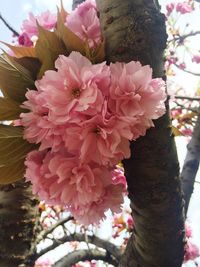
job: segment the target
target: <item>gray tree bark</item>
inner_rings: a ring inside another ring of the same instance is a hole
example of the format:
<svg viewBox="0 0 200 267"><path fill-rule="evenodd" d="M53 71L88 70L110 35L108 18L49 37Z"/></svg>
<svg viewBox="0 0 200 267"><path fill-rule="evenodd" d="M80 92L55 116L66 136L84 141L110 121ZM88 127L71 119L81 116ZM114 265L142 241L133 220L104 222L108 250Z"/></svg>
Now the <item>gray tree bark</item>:
<svg viewBox="0 0 200 267"><path fill-rule="evenodd" d="M129 195L132 203L132 211L135 223L135 229L133 234L128 243L126 251L119 266L124 267L179 267L182 265L184 246L184 228L183 205L179 174L179 168L175 144L171 131L169 114L167 114L155 122L155 128L148 130L147 135L141 138L136 142L132 142L131 147L132 155L130 159L124 161L125 173L127 178ZM105 39L106 47L106 57L108 62L138 60L143 64L149 64L153 69L154 77L163 77L163 53L166 43L165 20L164 16L159 13L158 7L156 2L152 0L97 0L103 34Z"/></svg>
<svg viewBox="0 0 200 267"><path fill-rule="evenodd" d="M193 131L192 137L188 145L187 146L187 152L183 167L181 174L182 184L182 189L184 193L185 207L185 212L187 215L187 212L190 200L191 197L194 189L194 185L197 172L199 167L200 157L200 108L199 108L197 121Z"/></svg>

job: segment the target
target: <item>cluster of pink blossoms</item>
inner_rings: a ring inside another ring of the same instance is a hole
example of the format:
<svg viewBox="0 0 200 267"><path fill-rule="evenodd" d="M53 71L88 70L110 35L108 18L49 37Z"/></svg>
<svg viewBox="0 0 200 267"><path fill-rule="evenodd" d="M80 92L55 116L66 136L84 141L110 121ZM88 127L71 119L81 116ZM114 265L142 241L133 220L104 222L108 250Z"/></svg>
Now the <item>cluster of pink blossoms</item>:
<svg viewBox="0 0 200 267"><path fill-rule="evenodd" d="M117 163L123 159L130 157L129 140L134 140L145 133L147 129L153 125L152 119L156 119L165 113L164 101L166 97L164 82L160 79L152 79L152 69L148 66L141 66L140 62L116 63L109 66L104 63L92 65L89 60L77 52L73 52L67 57L61 55L55 62L56 71L52 70L47 71L41 80L36 81L37 90L29 90L26 95L27 100L23 106L31 111L21 114L21 122L25 129L24 136L29 142L40 144L39 151L34 151L29 154L26 161L27 171L25 177L33 183L33 191L48 203L65 205L73 214L80 221L86 224L90 222L98 221L109 207L115 212L119 211L119 207L123 200L122 195L125 186L125 182L120 172L113 171Z"/></svg>
<svg viewBox="0 0 200 267"><path fill-rule="evenodd" d="M78 6L74 11L67 15L65 25L72 31L81 39L87 42L90 48L95 47L101 42L102 38L100 28L100 22L97 13L96 2L93 0L88 0ZM48 30L53 30L56 28L57 16L49 11L45 11L39 15L35 16L31 13L29 13L29 18L24 21L21 28L22 32L18 38L18 43L23 46L33 46L33 41L38 35L38 30L37 23L44 28Z"/></svg>
<svg viewBox="0 0 200 267"><path fill-rule="evenodd" d="M184 14L189 13L193 11L193 8L190 2L191 1L185 1L181 2L175 3L173 2L168 4L167 3L166 8L169 16L170 14L173 10L177 10L175 11L178 12L182 14Z"/></svg>
<svg viewBox="0 0 200 267"><path fill-rule="evenodd" d="M186 221L185 228L186 242L185 247L184 262L191 261L189 260L194 260L200 256L200 252L198 246L193 243L191 239L192 239L192 229L188 223Z"/></svg>
<svg viewBox="0 0 200 267"><path fill-rule="evenodd" d="M123 201L123 195L126 190L126 181L122 170L116 166L122 159L130 157L129 140L135 140L140 136L145 134L147 129L154 125L152 120L158 118L164 114L165 110L164 102L166 98L165 89L165 83L160 79L152 79L152 69L148 66L142 66L139 62L121 63L116 63L109 66L104 62L100 64L93 64L78 52L73 52L68 56L60 55L55 62L55 70L48 70L41 79L35 82L37 90L29 90L26 94L27 101L22 106L30 111L21 115L21 124L24 128L24 138L31 143L39 144L39 149L28 154L25 164L27 168L25 178L33 184L33 192L48 204L61 204L71 211L74 217L84 224L97 223L103 217L106 210L110 208L114 212L120 212L120 206ZM73 12L67 16L66 25L81 38L88 42L89 47L94 47L101 42L100 26L94 1L88 0L82 4ZM28 33L34 32L27 28Z"/></svg>
<svg viewBox="0 0 200 267"><path fill-rule="evenodd" d="M22 32L18 38L18 43L23 46L31 46L33 45L33 41L32 38L38 36L38 30L37 23L43 27L48 30L52 30L54 29L56 25L57 19L56 15L48 11L44 12L41 15L35 16L30 12L29 14L29 18L23 21L22 28L21 27Z"/></svg>

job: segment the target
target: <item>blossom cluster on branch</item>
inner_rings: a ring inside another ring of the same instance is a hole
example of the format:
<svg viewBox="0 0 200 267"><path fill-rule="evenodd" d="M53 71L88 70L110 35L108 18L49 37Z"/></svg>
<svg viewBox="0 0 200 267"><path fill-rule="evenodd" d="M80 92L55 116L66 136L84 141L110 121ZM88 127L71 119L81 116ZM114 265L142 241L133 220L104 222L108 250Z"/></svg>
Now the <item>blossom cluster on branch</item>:
<svg viewBox="0 0 200 267"><path fill-rule="evenodd" d="M154 126L153 120L157 119L165 113L165 82L160 78L152 78L152 70L150 66L143 66L138 62L132 61L126 64L118 62L108 65L104 60L104 43L100 28L100 23L97 12L95 1L88 0L81 4L69 15L62 6L57 17L48 11L36 16L29 14L29 18L23 22L21 35L18 40L21 47L13 47L8 45L19 59L24 52L36 64L35 56L39 59L40 67L35 79L31 85L26 87L24 99L27 99L20 106L22 110L20 118L14 121L15 128L23 126L24 139L37 147L27 154L25 162L26 169L25 174L26 180L31 182L33 186L33 192L39 195L40 199L51 205L63 205L80 222L84 224L97 223L103 218L106 210L110 209L114 212L120 212L120 206L123 202L123 196L126 191L126 182L122 168L116 165L122 160L130 157L129 141L133 141L145 134L147 129Z"/></svg>
<svg viewBox="0 0 200 267"><path fill-rule="evenodd" d="M152 69L148 66L141 66L140 62L118 63L107 66L105 62L98 64L94 64L77 52L73 52L67 57L62 55L55 61L56 70L46 71L45 75L36 84L37 90L29 90L26 94L27 101L22 105L31 112L21 114L21 125L25 127L24 137L30 142L41 144L39 150L29 153L26 162L27 169L25 177L33 183L34 193L38 193L40 198L51 204L61 204L67 206L71 211L75 218L84 223L95 222L102 218L105 210L110 207L115 212L119 211L119 207L123 200L122 195L125 182L121 180L116 182L115 175L111 178L116 164L124 158L130 157L129 140L134 140L145 134L146 130L153 125L152 119L156 119L165 113L164 101L166 97L164 82L160 79L152 79Z"/></svg>

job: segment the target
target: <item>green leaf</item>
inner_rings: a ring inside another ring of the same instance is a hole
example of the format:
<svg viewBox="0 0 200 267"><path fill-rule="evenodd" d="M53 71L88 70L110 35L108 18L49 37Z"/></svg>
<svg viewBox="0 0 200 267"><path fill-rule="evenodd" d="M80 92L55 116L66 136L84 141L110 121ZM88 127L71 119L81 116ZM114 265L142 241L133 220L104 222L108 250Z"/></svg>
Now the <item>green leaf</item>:
<svg viewBox="0 0 200 267"><path fill-rule="evenodd" d="M21 109L18 103L8 98L0 97L0 121L9 120L13 120L19 118L20 113L24 111L23 110L22 107Z"/></svg>
<svg viewBox="0 0 200 267"><path fill-rule="evenodd" d="M66 54L67 51L65 50L64 45L62 41L55 33L56 32L51 32L38 25L38 30L39 34L37 42L35 47L36 53L36 55L39 59L42 65L40 71L37 78L41 78L46 70L55 69L55 61L58 57L59 55Z"/></svg>
<svg viewBox="0 0 200 267"><path fill-rule="evenodd" d="M72 52L73 51L77 51L81 53L81 54L85 56L86 54L86 45L84 41L82 40L75 34L69 29L65 26L64 21L63 11L61 9L61 12L58 11L57 20L57 26L56 33L63 41L68 52L68 54Z"/></svg>
<svg viewBox="0 0 200 267"><path fill-rule="evenodd" d="M17 181L22 179L24 176L25 171L24 160L20 160L20 161L9 164L5 166L0 166L0 184L8 184L13 183Z"/></svg>
<svg viewBox="0 0 200 267"><path fill-rule="evenodd" d="M34 81L31 75L31 72L17 62L16 63L15 58L14 58L5 54L4 55L0 55L0 87L2 92L4 96L8 97L17 102L21 104L26 98L25 99L25 94L27 90L27 88L31 89L35 89Z"/></svg>
<svg viewBox="0 0 200 267"><path fill-rule="evenodd" d="M29 143L25 140L23 138L23 128L21 127L16 127L9 125L0 125L0 166L5 166L10 164L21 160L25 158L28 152L29 152L35 148L35 145Z"/></svg>

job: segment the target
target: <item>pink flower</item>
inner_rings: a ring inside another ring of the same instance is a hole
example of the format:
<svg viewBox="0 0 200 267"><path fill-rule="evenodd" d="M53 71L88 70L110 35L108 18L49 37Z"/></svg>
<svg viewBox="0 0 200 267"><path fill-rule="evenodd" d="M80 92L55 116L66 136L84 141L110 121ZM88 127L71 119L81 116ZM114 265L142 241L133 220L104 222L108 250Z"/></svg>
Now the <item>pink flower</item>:
<svg viewBox="0 0 200 267"><path fill-rule="evenodd" d="M33 188L33 192L39 195L40 199L45 200L47 204L60 204L71 210L74 216L81 222L89 224L97 222L104 216L104 212L110 207L114 212L118 211L123 200L122 194L123 186L121 183L114 185L111 178L111 173L107 168L96 165L80 164L77 158L70 156L64 149L58 153L53 153L45 151L40 152L38 151L34 151L29 153L25 162L27 168L25 176L27 181L31 181Z"/></svg>
<svg viewBox="0 0 200 267"><path fill-rule="evenodd" d="M127 184L125 175L124 174L124 168L117 165L113 171L112 172L112 176L113 184L119 184L119 183L123 185L124 187L124 192L126 192L127 188Z"/></svg>
<svg viewBox="0 0 200 267"><path fill-rule="evenodd" d="M21 33L23 34L19 35L18 40L19 45L25 46L30 47L28 46L33 46L33 42L32 42L27 34L28 33L23 32L25 33Z"/></svg>
<svg viewBox="0 0 200 267"><path fill-rule="evenodd" d="M165 108L164 101L166 100L165 85L164 81L160 78L152 79L152 69L148 66L143 66L138 62L133 61L127 64L119 63L111 64L111 80L110 95L109 108L115 113L122 118L126 118L127 122L129 119L129 124L131 124L133 134L132 139L136 139L137 138L145 133L146 129L153 126L152 119L156 119L161 116L165 113ZM136 128L134 131L134 125ZM141 128L141 133L139 132Z"/></svg>
<svg viewBox="0 0 200 267"><path fill-rule="evenodd" d="M76 209L71 207L71 211L73 215L79 222L84 224L87 225L92 223L94 224L98 224L100 220L104 218L105 216L105 211L109 209L113 212L115 213L119 213L121 211L120 206L123 202L123 193L122 195L123 189L123 185L119 184L115 185L113 184L109 184L103 188L105 189L104 193L99 201L91 203L91 205L85 206L80 206L80 207Z"/></svg>
<svg viewBox="0 0 200 267"><path fill-rule="evenodd" d="M192 229L190 225L186 222L185 225L185 233L187 238L193 237L192 236Z"/></svg>
<svg viewBox="0 0 200 267"><path fill-rule="evenodd" d="M183 70L186 68L186 64L184 62L179 64L179 68Z"/></svg>
<svg viewBox="0 0 200 267"><path fill-rule="evenodd" d="M49 118L57 124L62 124L67 122L80 121L82 115L86 114L93 115L101 111L103 100L103 95L101 89L105 91L109 83L109 74L110 74L108 66L104 63L96 65L92 65L90 61L77 52L72 52L68 57L60 56L55 63L55 65L58 71L47 71L42 79L36 83L36 87L46 101L45 105L49 111Z"/></svg>
<svg viewBox="0 0 200 267"><path fill-rule="evenodd" d="M130 215L128 215L127 224L130 229L133 229L135 225L134 226L134 221L132 216Z"/></svg>
<svg viewBox="0 0 200 267"><path fill-rule="evenodd" d="M152 69L148 66L141 66L140 62L118 63L107 66L105 62L93 65L89 60L77 52L72 52L68 57L60 55L55 64L56 70L47 70L41 80L36 81L36 90L29 90L26 94L27 99L22 106L30 112L20 114L21 121L15 121L15 125L21 125L25 128L23 137L30 142L40 144L39 151L33 151L28 154L25 163L27 168L25 176L27 181L31 181L34 193L38 194L41 199L52 205L58 204L64 206L73 213L74 217L84 224L97 223L104 215L105 211L109 208L114 212L118 212L123 199L123 195L126 191L126 181L122 168L114 166L121 160L130 156L129 140L134 140L145 133L148 128L154 125L152 120L162 116L165 111L164 103L166 96L164 82L160 79L152 79Z"/></svg>
<svg viewBox="0 0 200 267"><path fill-rule="evenodd" d="M173 11L175 6L174 3L170 3L166 5L166 10L167 8L168 15Z"/></svg>
<svg viewBox="0 0 200 267"><path fill-rule="evenodd" d="M31 111L27 113L21 113L20 118L21 116L21 122L17 121L16 125L21 125L25 127L24 132L24 138L28 140L31 143L37 143L35 144L41 143L40 150L42 150L51 147L55 151L59 150L63 143L62 135L64 135L65 131L65 126L61 125L56 125L48 119L48 114L49 110L45 106L46 101L41 96L40 91L30 90L25 94L28 100L23 103L23 107Z"/></svg>
<svg viewBox="0 0 200 267"><path fill-rule="evenodd" d="M98 45L101 41L101 35L100 24L99 19L97 15L96 5L95 1L91 0L88 0L83 3L79 5L78 6L78 7L67 16L65 25L72 31L80 38L85 41L87 41L90 47L94 47Z"/></svg>
<svg viewBox="0 0 200 267"><path fill-rule="evenodd" d="M200 55L194 55L192 59L192 62L199 64L200 62Z"/></svg>
<svg viewBox="0 0 200 267"><path fill-rule="evenodd" d="M108 119L106 119L100 114L88 120L87 120L80 125L75 126L66 131L65 145L73 154L74 150L78 150L80 147L80 158L82 162L95 162L105 166L111 166L116 164L124 158L129 158L130 156L129 142L127 138L125 138L126 128L124 128L124 123L119 121L114 115ZM130 132L129 137L132 136Z"/></svg>
<svg viewBox="0 0 200 267"><path fill-rule="evenodd" d="M41 15L35 16L30 11L29 16L29 18L23 21L22 28L22 32L26 33L29 38L31 39L31 37L36 36L38 36L37 22L43 27L48 30L51 30L55 28L56 23L57 19L56 15L51 13L50 11L46 11L46 12L41 13Z"/></svg>
<svg viewBox="0 0 200 267"><path fill-rule="evenodd" d="M182 2L184 3L178 3L176 6L176 11L181 13L182 14L190 13L193 9L192 6L191 6L186 2Z"/></svg>
<svg viewBox="0 0 200 267"><path fill-rule="evenodd" d="M72 52L69 57L61 56L58 59L55 64L58 70L59 71L47 71L41 80L36 82L37 91L33 90L29 90L26 94L27 100L23 103L23 107L30 110L30 113L21 113L21 122L25 129L25 138L32 143L41 143L40 149L45 149L52 146L53 151L57 151L62 142L66 142L66 137L65 130L73 126L68 123L76 123L80 124L82 121L86 120L86 116L93 116L102 110L104 95L104 91L108 91L108 87L110 80L110 74L109 67L104 63L92 65L90 61L77 52Z"/></svg>
<svg viewBox="0 0 200 267"><path fill-rule="evenodd" d="M193 260L200 256L199 248L189 240L188 240L185 246L185 249L184 262L186 262L190 260Z"/></svg>

